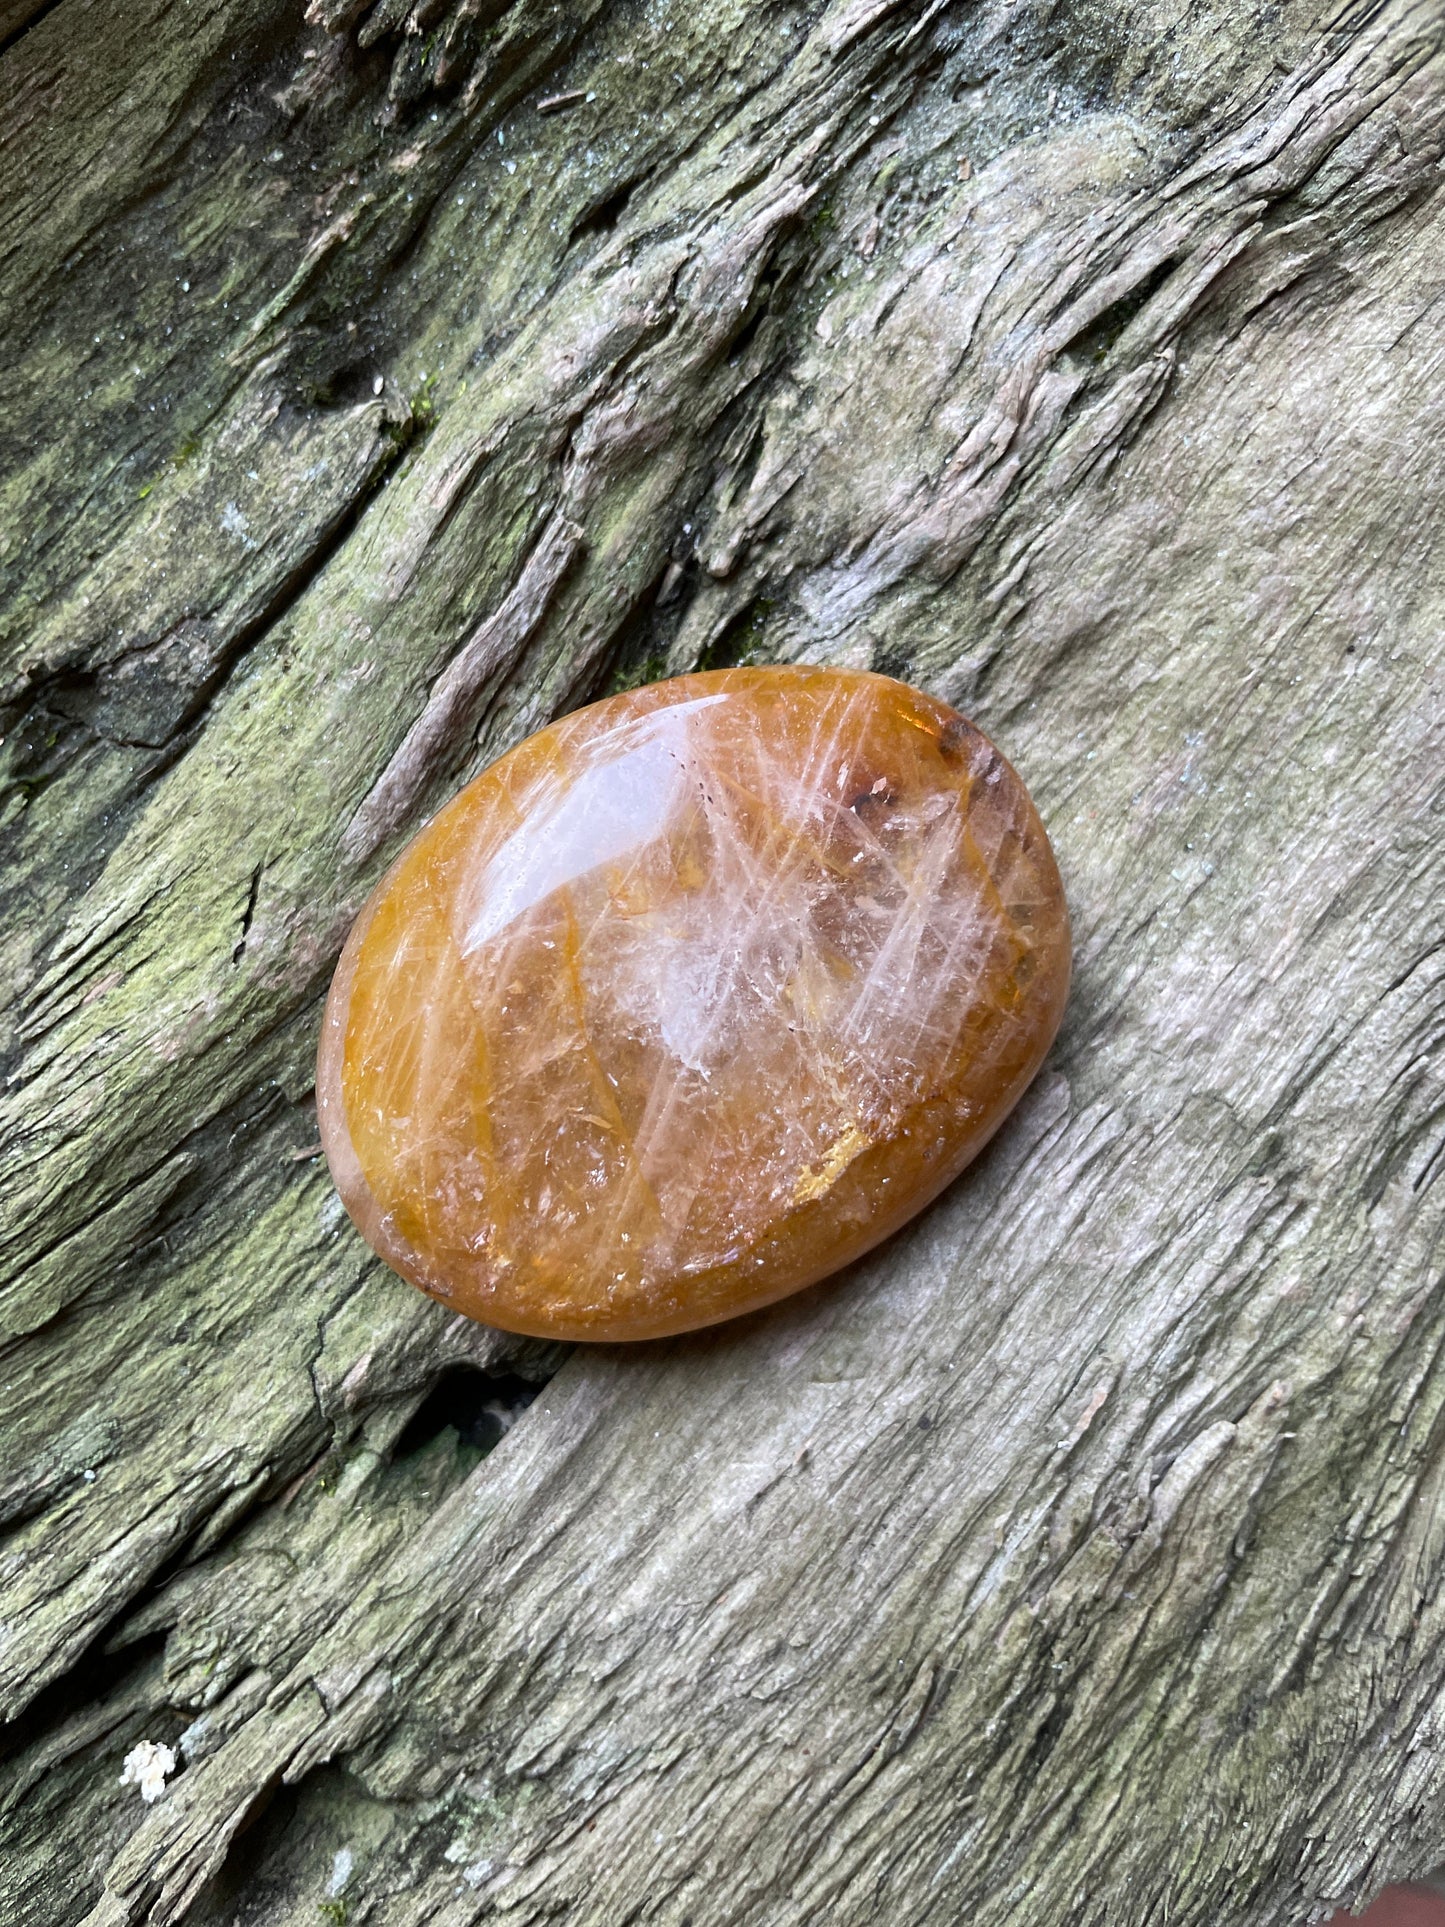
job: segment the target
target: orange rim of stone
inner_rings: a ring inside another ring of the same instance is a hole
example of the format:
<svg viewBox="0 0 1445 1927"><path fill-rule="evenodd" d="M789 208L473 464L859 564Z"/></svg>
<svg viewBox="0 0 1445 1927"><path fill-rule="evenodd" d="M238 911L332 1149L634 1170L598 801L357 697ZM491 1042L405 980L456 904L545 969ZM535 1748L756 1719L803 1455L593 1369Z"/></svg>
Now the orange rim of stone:
<svg viewBox="0 0 1445 1927"><path fill-rule="evenodd" d="M655 1337L712 1324L771 1303L847 1265L917 1214L979 1153L1029 1084L1058 1029L1070 979L1070 923L1053 851L1024 785L997 749L949 706L894 680L864 672L785 665L704 672L618 695L557 720L495 761L420 831L383 877L352 928L328 996L317 1065L321 1139L340 1196L366 1239L399 1274L443 1303L489 1325L542 1337L609 1340Z"/></svg>

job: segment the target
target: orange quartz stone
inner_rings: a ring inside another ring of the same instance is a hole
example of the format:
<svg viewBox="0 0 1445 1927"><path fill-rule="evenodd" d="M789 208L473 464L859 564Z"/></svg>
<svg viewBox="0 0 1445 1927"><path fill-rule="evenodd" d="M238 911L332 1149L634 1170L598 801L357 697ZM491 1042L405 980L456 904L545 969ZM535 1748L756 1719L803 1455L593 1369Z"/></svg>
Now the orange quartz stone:
<svg viewBox="0 0 1445 1927"><path fill-rule="evenodd" d="M613 697L547 726L483 772L417 836L380 883L351 931L329 995L318 1066L320 1132L339 1193L363 1234L397 1272L450 1307L495 1326L545 1337L641 1339L703 1326L779 1299L848 1263L918 1212L978 1153L1030 1082L1059 1025L1071 969L1068 913L1049 841L1023 784L996 748L946 705L884 676L822 668L767 667L700 673Z"/></svg>

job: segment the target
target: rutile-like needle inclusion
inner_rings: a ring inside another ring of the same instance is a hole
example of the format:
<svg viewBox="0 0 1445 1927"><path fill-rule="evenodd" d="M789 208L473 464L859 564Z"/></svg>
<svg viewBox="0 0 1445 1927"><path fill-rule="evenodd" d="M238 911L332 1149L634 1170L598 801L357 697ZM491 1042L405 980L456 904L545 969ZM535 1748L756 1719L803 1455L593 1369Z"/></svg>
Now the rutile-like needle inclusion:
<svg viewBox="0 0 1445 1927"><path fill-rule="evenodd" d="M885 677L823 668L726 669L639 689L564 718L503 756L439 814L395 863L356 922L330 991L317 1074L322 1137L342 1199L366 1237L404 1277L470 1317L524 1333L598 1339L640 1338L698 1327L771 1301L836 1269L887 1235L932 1197L979 1151L1031 1079L1059 1024L1070 974L1068 916L1050 844L1022 783L990 742L943 704Z"/></svg>

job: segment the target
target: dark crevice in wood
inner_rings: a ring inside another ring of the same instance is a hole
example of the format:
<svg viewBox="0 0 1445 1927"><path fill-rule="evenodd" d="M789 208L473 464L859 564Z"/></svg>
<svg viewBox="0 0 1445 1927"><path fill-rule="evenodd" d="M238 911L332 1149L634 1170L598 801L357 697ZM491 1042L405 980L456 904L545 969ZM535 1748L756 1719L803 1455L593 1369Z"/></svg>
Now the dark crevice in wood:
<svg viewBox="0 0 1445 1927"><path fill-rule="evenodd" d="M484 1455L493 1449L542 1389L542 1384L509 1373L491 1374L473 1367L457 1366L445 1371L422 1400L392 1449L393 1461L402 1461L422 1451L447 1429L454 1431L462 1444Z"/></svg>
<svg viewBox="0 0 1445 1927"><path fill-rule="evenodd" d="M568 234L568 249L589 238L606 236L615 229L645 177L638 175L626 179L607 190L575 217Z"/></svg>
<svg viewBox="0 0 1445 1927"><path fill-rule="evenodd" d="M253 871L247 898L241 917L239 939L232 951L232 964L239 964L245 953L246 941L254 916L264 864L258 861Z"/></svg>
<svg viewBox="0 0 1445 1927"><path fill-rule="evenodd" d="M63 1675L41 1690L17 1718L0 1722L0 1763L13 1760L44 1736L62 1727L78 1714L120 1694L127 1682L145 1673L164 1655L165 1633L152 1634L118 1651L110 1650L103 1632L75 1659Z"/></svg>
<svg viewBox="0 0 1445 1927"><path fill-rule="evenodd" d="M8 53L47 16L62 4L62 0L19 0L18 11L18 24L12 27L0 40L0 60Z"/></svg>
<svg viewBox="0 0 1445 1927"><path fill-rule="evenodd" d="M1177 265L1173 260L1163 260L1132 289L1109 306L1078 336L1070 343L1070 350L1081 359L1096 365L1105 362L1125 330L1167 281Z"/></svg>
<svg viewBox="0 0 1445 1927"><path fill-rule="evenodd" d="M717 669L766 660L766 637L769 619L776 605L773 596L761 592L750 597L745 604L732 615L705 647L697 663L699 670Z"/></svg>

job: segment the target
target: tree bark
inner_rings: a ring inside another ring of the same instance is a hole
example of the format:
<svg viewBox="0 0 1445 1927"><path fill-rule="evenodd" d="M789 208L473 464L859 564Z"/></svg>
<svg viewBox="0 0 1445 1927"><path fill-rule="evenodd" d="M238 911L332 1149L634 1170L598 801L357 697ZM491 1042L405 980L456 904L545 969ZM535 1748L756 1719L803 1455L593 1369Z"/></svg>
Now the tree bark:
<svg viewBox="0 0 1445 1927"><path fill-rule="evenodd" d="M1445 1797L1445 1304L1440 1275L1445 1158L1445 541L1445 5L1073 0L648 0L156 0L0 0L0 682L4 727L3 1399L0 1692L8 1719L0 1916L19 1923L576 1923L1292 1926L1441 1860ZM648 676L753 656L873 665L958 702L1021 768L1054 835L1076 920L1076 992L1051 1063L989 1154L919 1223L851 1273L759 1317L682 1342L563 1353L455 1321L387 1274L346 1224L317 1155L310 1083L322 993L347 925L390 854L465 776L560 710ZM177 1753L165 1796L145 1805L120 1762L142 1740Z"/></svg>

